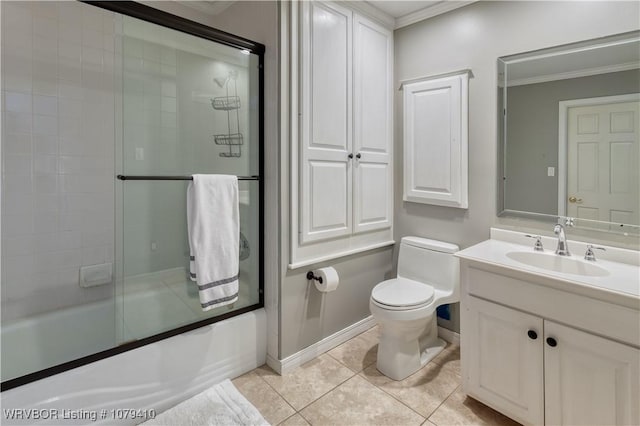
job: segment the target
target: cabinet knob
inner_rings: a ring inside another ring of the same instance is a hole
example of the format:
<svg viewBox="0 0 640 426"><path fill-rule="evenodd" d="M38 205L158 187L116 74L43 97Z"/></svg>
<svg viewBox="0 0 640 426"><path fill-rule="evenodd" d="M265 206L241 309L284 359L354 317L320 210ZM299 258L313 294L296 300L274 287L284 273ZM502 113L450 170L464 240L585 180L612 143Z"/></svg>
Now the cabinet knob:
<svg viewBox="0 0 640 426"><path fill-rule="evenodd" d="M547 344L551 347L555 347L557 346L557 342L555 338L549 337L546 340Z"/></svg>
<svg viewBox="0 0 640 426"><path fill-rule="evenodd" d="M356 154L356 159L360 159L361 158L361 154L359 153Z"/></svg>
<svg viewBox="0 0 640 426"><path fill-rule="evenodd" d="M537 335L536 331L532 330L528 330L527 334L530 339L535 340L537 339Z"/></svg>
<svg viewBox="0 0 640 426"><path fill-rule="evenodd" d="M349 159L353 159L353 153L349 153L348 156Z"/></svg>

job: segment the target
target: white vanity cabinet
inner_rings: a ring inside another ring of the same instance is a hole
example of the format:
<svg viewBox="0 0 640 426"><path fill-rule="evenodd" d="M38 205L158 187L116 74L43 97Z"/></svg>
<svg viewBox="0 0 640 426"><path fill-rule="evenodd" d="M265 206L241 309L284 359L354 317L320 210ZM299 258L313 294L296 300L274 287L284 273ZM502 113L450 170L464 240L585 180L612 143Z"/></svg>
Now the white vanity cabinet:
<svg viewBox="0 0 640 426"><path fill-rule="evenodd" d="M543 322L541 318L474 297L469 297L463 307L465 321L461 336L465 336L461 346L471 355L465 359L465 392L521 422L538 425L544 423L544 411L543 348L541 344L543 333ZM537 337L532 339L529 335Z"/></svg>
<svg viewBox="0 0 640 426"><path fill-rule="evenodd" d="M463 259L461 263L461 337L463 388L468 395L525 424L570 425L640 425L640 352L637 333L637 310L596 299L549 286L548 279L516 272L510 269Z"/></svg>
<svg viewBox="0 0 640 426"><path fill-rule="evenodd" d="M563 424L572 425L640 425L639 407L640 403L640 393L638 388L640 379L640 358L638 349L595 335L549 321L545 321L544 365L545 375L545 416L546 424L555 425ZM550 346L550 342L556 342L556 346Z"/></svg>

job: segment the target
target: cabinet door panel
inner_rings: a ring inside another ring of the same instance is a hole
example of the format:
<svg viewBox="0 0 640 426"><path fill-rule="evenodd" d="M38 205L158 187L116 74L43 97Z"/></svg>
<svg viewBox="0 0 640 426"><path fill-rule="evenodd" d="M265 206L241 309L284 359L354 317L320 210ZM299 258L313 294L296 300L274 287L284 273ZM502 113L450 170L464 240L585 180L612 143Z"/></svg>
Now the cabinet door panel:
<svg viewBox="0 0 640 426"><path fill-rule="evenodd" d="M354 232L362 232L390 227L392 219L392 174L390 165L391 155L392 127L391 95L392 85L392 32L359 15L354 15L354 154L358 154L354 159Z"/></svg>
<svg viewBox="0 0 640 426"><path fill-rule="evenodd" d="M404 194L402 198L406 201L462 208L468 208L468 159L467 148L468 72L457 75L408 83L403 86L404 144Z"/></svg>
<svg viewBox="0 0 640 426"><path fill-rule="evenodd" d="M464 331L468 347L463 347L463 360L467 365L465 371L468 388L464 390L470 395L495 407L499 407L503 413L519 421L530 424L542 424L544 407L543 402L543 322L541 318L530 315L473 297L469 297ZM527 336L530 329L538 335L535 340Z"/></svg>
<svg viewBox="0 0 640 426"><path fill-rule="evenodd" d="M352 234L352 173L348 155L352 149L351 109L352 75L352 12L335 4L316 2L301 2L302 35L301 46L302 65L301 78L301 176L299 200L300 244Z"/></svg>
<svg viewBox="0 0 640 426"><path fill-rule="evenodd" d="M640 350L622 344L545 320L545 337L556 339L557 345L552 347L545 343L545 416L547 424L558 425L640 425L639 405L640 397Z"/></svg>
<svg viewBox="0 0 640 426"><path fill-rule="evenodd" d="M308 234L313 235L334 232L349 228L347 207L349 203L347 196L348 167L346 163L313 161L309 163L309 175L311 192L310 203L310 212Z"/></svg>
<svg viewBox="0 0 640 426"><path fill-rule="evenodd" d="M356 228L361 229L365 228L374 229L390 226L389 221L389 211L392 201L389 196L390 192L390 186L388 177L389 173L389 166L386 164L365 163L356 165L356 175L354 184L357 195L355 202L354 211L358 212Z"/></svg>

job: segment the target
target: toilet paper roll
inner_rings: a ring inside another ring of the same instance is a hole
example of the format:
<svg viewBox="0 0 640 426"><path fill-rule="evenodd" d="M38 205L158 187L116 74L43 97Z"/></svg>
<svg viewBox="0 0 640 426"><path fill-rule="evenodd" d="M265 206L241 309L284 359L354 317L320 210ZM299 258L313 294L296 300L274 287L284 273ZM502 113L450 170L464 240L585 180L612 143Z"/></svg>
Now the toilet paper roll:
<svg viewBox="0 0 640 426"><path fill-rule="evenodd" d="M322 282L315 280L315 285L319 292L327 292L334 291L338 287L339 283L339 277L337 271L332 267L326 267L313 270L314 276L322 278Z"/></svg>

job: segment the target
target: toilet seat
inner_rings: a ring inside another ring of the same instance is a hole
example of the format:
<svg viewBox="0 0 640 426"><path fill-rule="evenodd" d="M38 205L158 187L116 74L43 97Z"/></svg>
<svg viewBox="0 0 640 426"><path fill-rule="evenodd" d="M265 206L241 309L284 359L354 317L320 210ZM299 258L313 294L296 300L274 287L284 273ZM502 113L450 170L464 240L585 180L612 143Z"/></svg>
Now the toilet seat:
<svg viewBox="0 0 640 426"><path fill-rule="evenodd" d="M397 278L388 280L376 285L372 291L371 296L373 302L382 308L392 310L404 310L413 309L428 305L433 300L435 292L433 287L427 284L399 277Z"/></svg>

